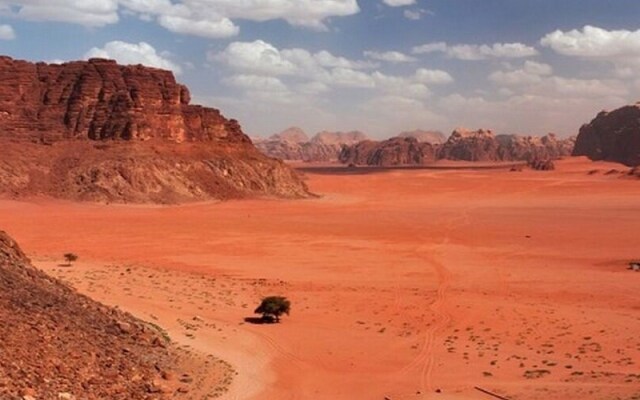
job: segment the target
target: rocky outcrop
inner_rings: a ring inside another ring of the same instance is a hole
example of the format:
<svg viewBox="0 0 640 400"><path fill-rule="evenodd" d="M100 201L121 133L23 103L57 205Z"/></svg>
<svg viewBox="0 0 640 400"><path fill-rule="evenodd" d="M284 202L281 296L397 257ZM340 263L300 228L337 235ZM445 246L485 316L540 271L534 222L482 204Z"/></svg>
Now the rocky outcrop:
<svg viewBox="0 0 640 400"><path fill-rule="evenodd" d="M410 131L403 132L396 136L403 138L408 137L412 137L416 139L420 142L424 142L429 143L433 145L440 144L444 143L447 139L443 133L439 131L416 130Z"/></svg>
<svg viewBox="0 0 640 400"><path fill-rule="evenodd" d="M347 164L387 166L398 165L419 165L443 159L449 160L493 162L508 161L522 161L531 162L535 161L537 166L541 162L557 159L571 154L574 138L558 139L552 134L541 137L510 135L495 135L489 130L470 131L463 129L456 129L444 144L439 145L421 142L414 138L394 138L380 142L368 141L344 148L341 153L340 161Z"/></svg>
<svg viewBox="0 0 640 400"><path fill-rule="evenodd" d="M101 399L161 399L180 398L179 390L188 391L185 384L164 380L175 362L172 348L157 330L125 313L102 305L85 297L33 267L15 242L4 232L0 231L0 336L3 340L0 355L0 399L60 399L64 398Z"/></svg>
<svg viewBox="0 0 640 400"><path fill-rule="evenodd" d="M474 161L498 161L499 157L498 152L499 144L491 130L486 130L482 129L475 131L471 131L461 128L453 131L449 138L438 150L438 159Z"/></svg>
<svg viewBox="0 0 640 400"><path fill-rule="evenodd" d="M344 146L352 145L367 138L365 134L359 131L343 132L334 132L322 131L313 136L310 140L300 141L308 136L302 131L293 131L293 127L281 133L273 135L268 139L255 141L257 147L265 154L271 157L291 161L318 162L326 162L337 161L340 153Z"/></svg>
<svg viewBox="0 0 640 400"><path fill-rule="evenodd" d="M528 164L531 169L539 171L548 171L555 170L555 163L550 159L534 159L530 161L529 160Z"/></svg>
<svg viewBox="0 0 640 400"><path fill-rule="evenodd" d="M555 134L551 133L541 137L513 135L497 135L496 139L499 143L497 159L501 161L529 161L552 160L571 155L575 141L575 137L571 137L566 139L558 139Z"/></svg>
<svg viewBox="0 0 640 400"><path fill-rule="evenodd" d="M0 56L0 68L3 78L0 83L0 136L26 137L50 140L65 138L143 140L154 138L168 139L176 142L191 141L249 142L248 137L243 134L237 121L225 119L218 110L189 104L191 95L186 87L177 83L172 72L143 66L122 66L112 60L96 59L59 64L33 63Z"/></svg>
<svg viewBox="0 0 640 400"><path fill-rule="evenodd" d="M630 166L640 165L640 102L633 105L629 105L610 112L602 111L589 123L582 126L578 135L573 153L576 156L585 156L596 161L601 160L617 162Z"/></svg>
<svg viewBox="0 0 640 400"><path fill-rule="evenodd" d="M267 158L258 152L236 121L227 119L216 109L190 104L190 94L186 87L177 83L171 72L142 66L121 66L113 61L98 59L57 64L31 63L0 56L0 139L5 150L0 165L0 192L14 196L42 194L74 199L126 202L166 202L233 198L267 194L276 196L299 197L307 195L307 188L297 174L280 161Z"/></svg>
<svg viewBox="0 0 640 400"><path fill-rule="evenodd" d="M352 146L344 147L340 154L339 161L345 164L362 165L391 166L410 165L421 165L435 160L437 148L428 143L420 143L417 139L410 137L401 138L395 137L381 142L369 141L364 141Z"/></svg>

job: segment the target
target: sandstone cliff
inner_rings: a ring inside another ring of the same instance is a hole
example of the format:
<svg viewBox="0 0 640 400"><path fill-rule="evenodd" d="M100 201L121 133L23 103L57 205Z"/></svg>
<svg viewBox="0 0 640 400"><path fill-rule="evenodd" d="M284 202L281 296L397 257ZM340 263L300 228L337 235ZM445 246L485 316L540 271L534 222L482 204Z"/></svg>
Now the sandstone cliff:
<svg viewBox="0 0 640 400"><path fill-rule="evenodd" d="M61 64L31 63L0 56L0 135L5 151L0 163L0 192L18 196L43 194L75 199L126 202L167 202L232 198L266 194L279 196L298 197L307 195L306 187L296 174L280 161L267 158L260 153L242 131L237 121L224 118L218 110L190 104L190 94L186 87L177 83L171 72L142 66L122 66L110 60L95 59Z"/></svg>
<svg viewBox="0 0 640 400"><path fill-rule="evenodd" d="M576 156L586 156L593 160L601 160L617 162L630 166L640 165L640 103L620 108L610 112L602 111L589 123L582 126L578 135L573 153Z"/></svg>

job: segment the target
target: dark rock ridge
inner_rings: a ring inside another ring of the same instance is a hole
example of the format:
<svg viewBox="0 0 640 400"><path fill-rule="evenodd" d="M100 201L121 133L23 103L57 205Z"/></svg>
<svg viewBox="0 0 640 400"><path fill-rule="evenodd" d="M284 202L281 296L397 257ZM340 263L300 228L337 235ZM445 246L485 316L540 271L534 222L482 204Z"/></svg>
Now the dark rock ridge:
<svg viewBox="0 0 640 400"><path fill-rule="evenodd" d="M610 112L602 111L589 123L582 126L579 132L573 153L576 156L585 156L595 161L601 160L617 162L630 166L640 166L640 102L634 105L628 105Z"/></svg>
<svg viewBox="0 0 640 400"><path fill-rule="evenodd" d="M323 131L316 134L310 139L304 139L308 136L299 128L290 128L280 133L273 135L265 140L255 140L256 146L259 149L265 154L271 157L292 161L317 162L325 162L336 161L343 147L354 144L367 139L367 136L363 133L358 131L344 132L333 132Z"/></svg>
<svg viewBox="0 0 640 400"><path fill-rule="evenodd" d="M174 362L171 348L157 330L125 313L95 302L34 268L14 240L0 230L0 336L3 340L0 355L0 399L48 399L71 398L94 399L163 399L176 398L178 388L162 382L162 374L168 372Z"/></svg>
<svg viewBox="0 0 640 400"><path fill-rule="evenodd" d="M525 161L531 164L535 161L537 165L544 160L553 160L571 154L574 138L558 139L552 134L541 137L510 135L495 135L489 130L483 130L471 131L457 128L443 144L434 144L423 142L411 137L393 138L379 142L372 141L362 142L352 146L346 147L341 152L340 161L346 164L383 166L388 165L419 165L443 159L449 160L495 162L502 161Z"/></svg>
<svg viewBox="0 0 640 400"><path fill-rule="evenodd" d="M216 109L190 104L190 94L186 87L177 83L171 72L143 66L122 66L111 60L96 59L58 64L32 63L0 56L0 140L4 143L5 155L0 162L0 192L16 196L45 194L74 199L126 202L167 202L232 198L266 194L299 198L308 194L306 187L297 174L281 162L263 156L242 131L237 121L227 119Z"/></svg>

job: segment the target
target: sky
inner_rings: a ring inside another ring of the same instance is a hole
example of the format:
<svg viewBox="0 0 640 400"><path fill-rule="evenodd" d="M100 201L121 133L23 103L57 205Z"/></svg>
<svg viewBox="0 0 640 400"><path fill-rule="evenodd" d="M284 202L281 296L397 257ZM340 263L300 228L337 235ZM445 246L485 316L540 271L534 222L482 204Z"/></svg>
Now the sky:
<svg viewBox="0 0 640 400"><path fill-rule="evenodd" d="M563 137L576 134L581 124L588 122L601 110L610 110L640 100L640 0L193 0L0 0L0 54L33 61L62 62L95 57L112 58L124 64L142 64L173 70L178 80L190 87L193 102L221 109L227 117L239 120L246 134L263 137L296 125L308 132L361 130L376 139L415 129L438 130L449 134L456 127L492 129L496 133L542 135L553 132Z"/></svg>

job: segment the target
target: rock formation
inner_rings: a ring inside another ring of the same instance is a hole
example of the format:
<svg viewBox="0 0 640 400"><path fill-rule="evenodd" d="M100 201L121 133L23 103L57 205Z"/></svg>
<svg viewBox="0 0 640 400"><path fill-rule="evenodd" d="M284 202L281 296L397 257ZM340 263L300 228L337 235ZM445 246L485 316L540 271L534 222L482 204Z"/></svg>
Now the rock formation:
<svg viewBox="0 0 640 400"><path fill-rule="evenodd" d="M453 160L478 161L498 161L498 150L499 144L491 130L483 130L471 131L461 128L455 130L444 144L439 149L438 158Z"/></svg>
<svg viewBox="0 0 640 400"><path fill-rule="evenodd" d="M640 165L640 102L633 105L628 105L610 112L602 111L589 123L582 126L578 135L573 153L574 156L586 156L592 160L601 160L617 162L630 166Z"/></svg>
<svg viewBox="0 0 640 400"><path fill-rule="evenodd" d="M440 144L444 143L447 139L445 135L439 131L417 130L409 131L403 132L396 136L403 138L406 137L412 137L416 139L420 142L424 142L432 144Z"/></svg>
<svg viewBox="0 0 640 400"><path fill-rule="evenodd" d="M541 171L548 171L555 170L555 163L550 159L533 159L528 162L529 167L534 170Z"/></svg>
<svg viewBox="0 0 640 400"><path fill-rule="evenodd" d="M421 165L435 160L437 148L428 143L420 143L417 139L410 137L399 138L395 137L381 142L369 141L362 141L355 145L344 147L340 154L339 161L345 164L387 166L410 165Z"/></svg>
<svg viewBox="0 0 640 400"><path fill-rule="evenodd" d="M361 141L368 139L367 135L360 131L338 132L321 131L315 134L310 140L310 142L315 144L332 145L338 145L338 146L355 144Z"/></svg>
<svg viewBox="0 0 640 400"><path fill-rule="evenodd" d="M280 161L269 159L258 152L235 120L226 120L218 110L190 104L190 94L186 87L177 83L171 72L142 66L122 66L110 60L95 59L61 64L30 63L0 56L0 138L5 144L5 155L0 162L0 191L15 196L41 194L84 200L152 202L166 202L230 198L265 194L281 196L305 196L308 190L295 173Z"/></svg>
<svg viewBox="0 0 640 400"><path fill-rule="evenodd" d="M537 161L552 160L571 155L575 141L575 137L570 137L566 139L558 139L555 134L551 133L541 137L513 135L497 135L496 139L499 143L497 159L503 161Z"/></svg>
<svg viewBox="0 0 640 400"><path fill-rule="evenodd" d="M2 343L0 354L0 399L150 399L180 398L178 390L185 391L184 384L178 387L175 382L168 382L161 377L167 376L175 361L172 348L157 330L125 313L102 305L78 293L33 267L19 247L6 233L0 231L0 336Z"/></svg>
<svg viewBox="0 0 640 400"><path fill-rule="evenodd" d="M352 145L367 138L365 134L359 131L343 132L333 132L323 131L316 134L309 140L300 141L307 137L305 133L297 128L291 128L281 133L275 134L265 140L255 140L256 146L265 154L271 157L292 161L317 162L328 162L337 160L343 146ZM295 136L291 134L295 131Z"/></svg>
<svg viewBox="0 0 640 400"><path fill-rule="evenodd" d="M301 128L297 127L291 127L281 132L276 134L269 137L268 141L274 141L292 143L305 143L309 141L309 138L305 132Z"/></svg>
<svg viewBox="0 0 640 400"><path fill-rule="evenodd" d="M571 154L574 138L558 140L552 133L542 137L510 135L495 135L489 130L470 131L463 129L456 129L444 144L419 143L415 138L394 138L380 142L368 141L344 148L340 157L340 161L347 164L387 166L396 165L418 165L442 159L464 161L481 161L485 162L516 161L536 162L540 166L541 162L557 159Z"/></svg>

